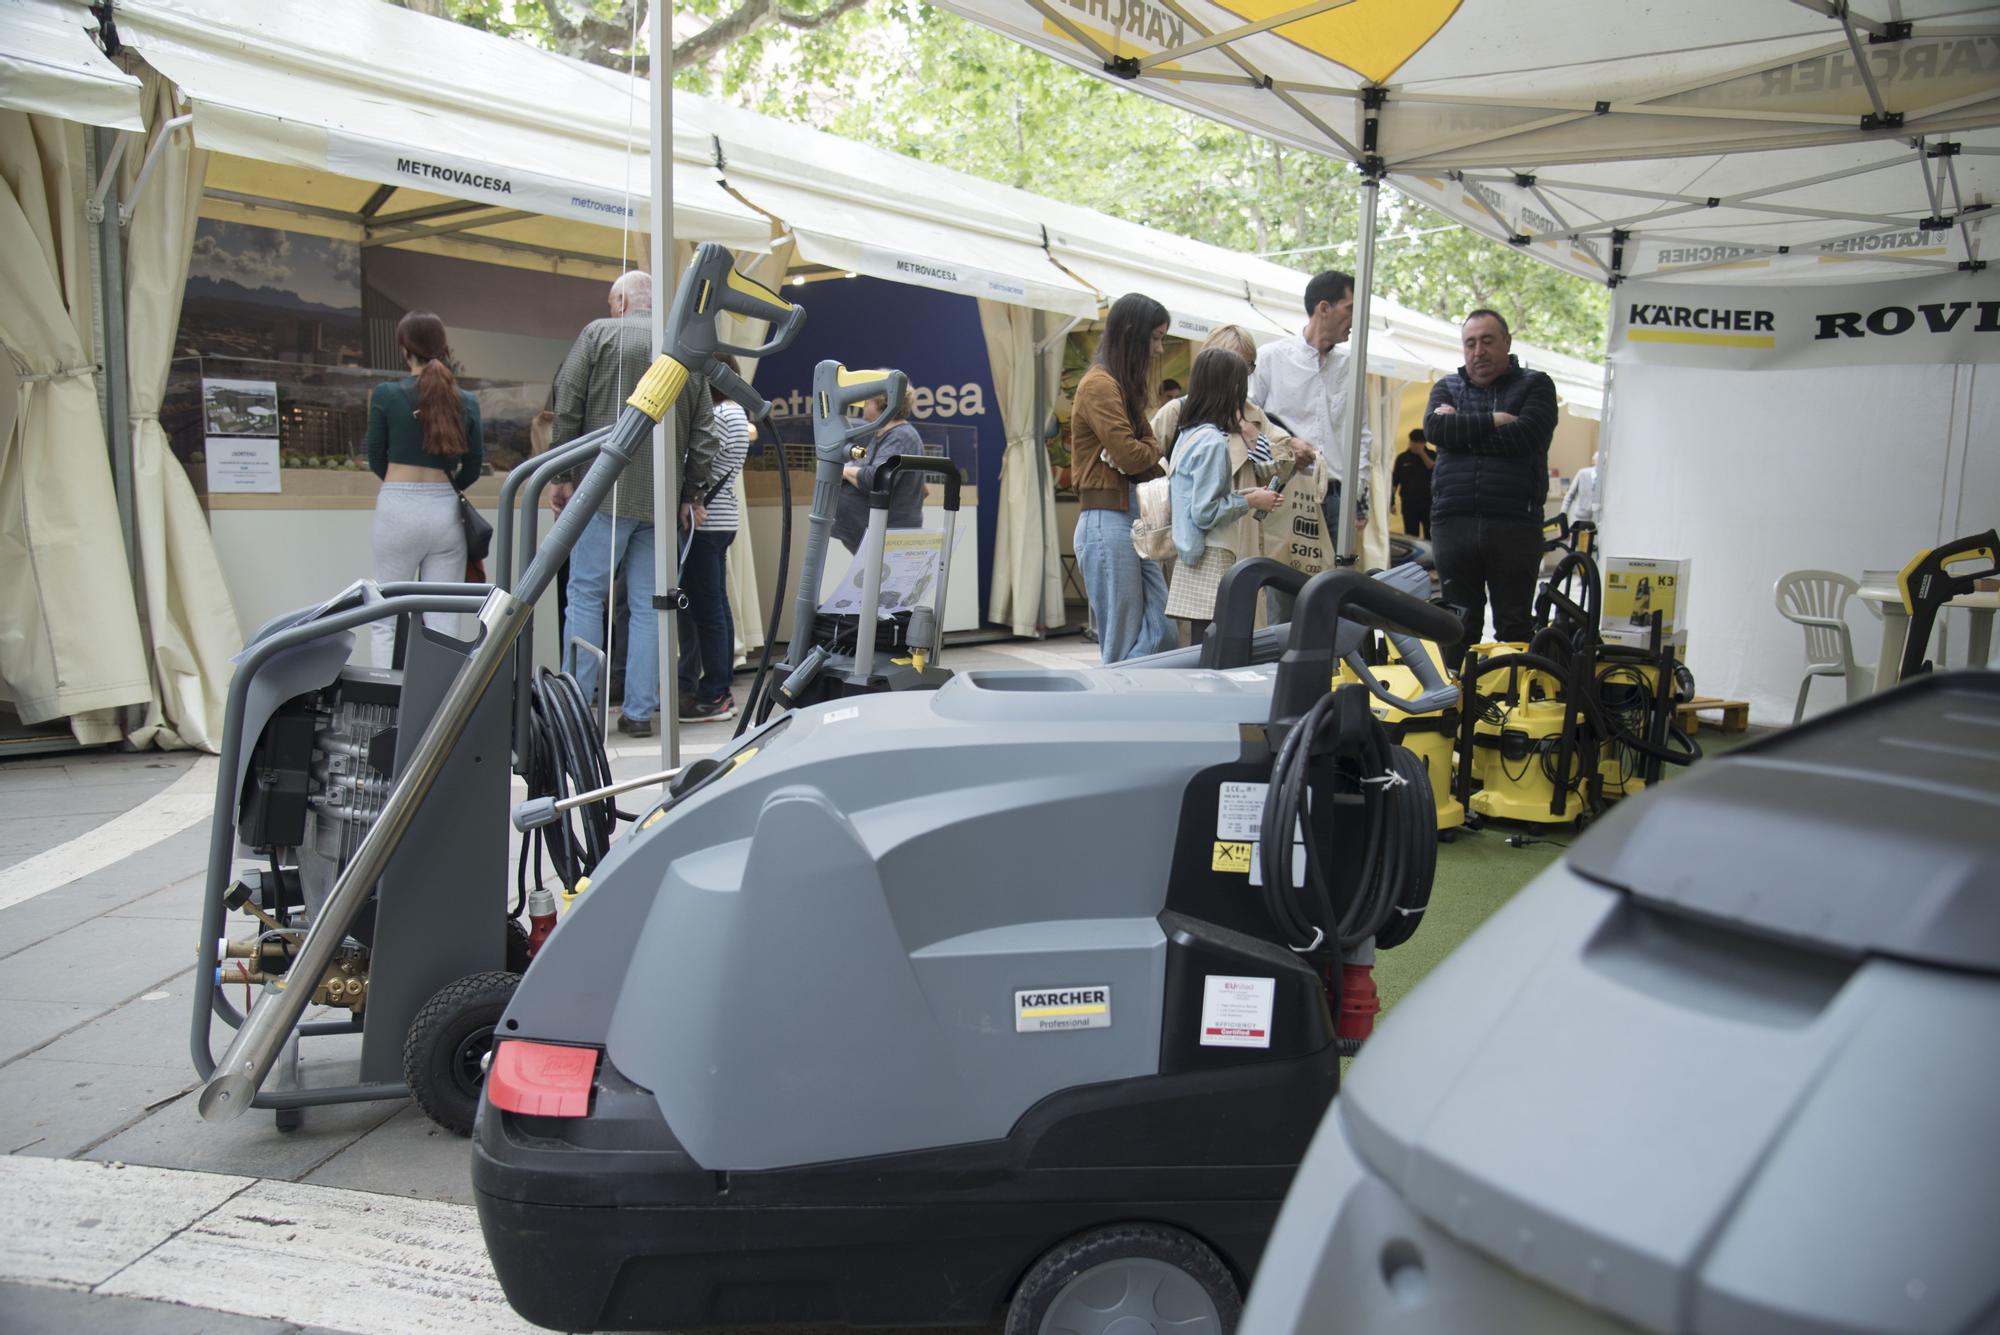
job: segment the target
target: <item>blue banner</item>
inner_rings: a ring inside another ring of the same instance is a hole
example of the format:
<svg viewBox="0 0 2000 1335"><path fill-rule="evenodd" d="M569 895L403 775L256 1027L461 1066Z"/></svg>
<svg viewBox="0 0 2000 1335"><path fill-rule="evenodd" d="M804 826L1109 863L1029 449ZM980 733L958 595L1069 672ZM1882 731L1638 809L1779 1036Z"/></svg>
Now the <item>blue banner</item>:
<svg viewBox="0 0 2000 1335"><path fill-rule="evenodd" d="M976 431L976 463L966 480L979 488L978 529L979 609L982 623L989 600L999 495L999 478L1005 438L975 298L857 276L785 288L784 295L809 310L800 338L784 352L759 363L754 378L757 389L771 401L783 439L809 440L809 427L786 429L785 418L809 418L812 372L820 360L834 359L853 369L897 369L907 374L914 398L912 420L922 429L931 425ZM954 447L951 454L964 466L965 451Z"/></svg>

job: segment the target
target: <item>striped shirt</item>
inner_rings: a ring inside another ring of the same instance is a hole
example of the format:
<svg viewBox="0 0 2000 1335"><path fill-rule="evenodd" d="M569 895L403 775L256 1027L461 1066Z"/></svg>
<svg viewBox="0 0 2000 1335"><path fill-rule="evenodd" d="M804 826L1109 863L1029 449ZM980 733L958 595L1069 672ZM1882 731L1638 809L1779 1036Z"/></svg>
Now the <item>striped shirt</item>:
<svg viewBox="0 0 2000 1335"><path fill-rule="evenodd" d="M744 409L733 401L724 400L713 406L714 434L719 446L713 462L714 476L729 478L706 506L706 517L699 529L708 532L733 532L739 527L740 517L738 498L739 480L749 444L749 427Z"/></svg>

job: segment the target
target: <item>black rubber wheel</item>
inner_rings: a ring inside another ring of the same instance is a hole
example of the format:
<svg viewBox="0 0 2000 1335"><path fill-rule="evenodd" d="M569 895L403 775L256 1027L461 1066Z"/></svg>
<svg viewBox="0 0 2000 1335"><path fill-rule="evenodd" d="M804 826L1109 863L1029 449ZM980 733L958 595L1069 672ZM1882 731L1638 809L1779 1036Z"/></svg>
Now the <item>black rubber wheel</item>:
<svg viewBox="0 0 2000 1335"><path fill-rule="evenodd" d="M505 965L507 971L518 975L525 974L530 962L528 929L516 918L508 918L506 922Z"/></svg>
<svg viewBox="0 0 2000 1335"><path fill-rule="evenodd" d="M1139 1335L1146 1330L1177 1335L1231 1335L1242 1312L1241 1294L1229 1269L1208 1245L1179 1230L1154 1224L1123 1224L1100 1228L1065 1241L1050 1249L1030 1268L1018 1286L1006 1314L1004 1335Z"/></svg>
<svg viewBox="0 0 2000 1335"><path fill-rule="evenodd" d="M276 1131L289 1134L297 1131L303 1126L303 1110L296 1108L276 1109L274 1117Z"/></svg>
<svg viewBox="0 0 2000 1335"><path fill-rule="evenodd" d="M489 972L462 977L439 990L419 1011L406 1037L403 1056L403 1072L417 1106L437 1125L460 1136L470 1135L484 1077L484 1061L492 1046L495 1029L520 980L513 972Z"/></svg>

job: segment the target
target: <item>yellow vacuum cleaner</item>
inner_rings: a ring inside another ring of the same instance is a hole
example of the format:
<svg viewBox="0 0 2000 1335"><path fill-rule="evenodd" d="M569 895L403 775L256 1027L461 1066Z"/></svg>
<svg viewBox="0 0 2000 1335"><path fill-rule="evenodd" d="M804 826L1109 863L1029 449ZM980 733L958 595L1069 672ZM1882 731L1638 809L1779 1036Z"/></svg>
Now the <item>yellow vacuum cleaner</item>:
<svg viewBox="0 0 2000 1335"><path fill-rule="evenodd" d="M1563 554L1537 594L1536 631L1529 643L1476 645L1466 654L1460 680L1463 695L1457 741L1457 797L1470 811L1470 824L1488 816L1534 824L1588 823L1608 801L1635 793L1658 776L1661 763L1690 764L1700 750L1674 723L1676 698L1692 695L1692 683L1653 618L1652 644L1643 650L1605 644L1600 633L1602 581L1592 553L1595 529L1586 524L1564 528L1550 546Z"/></svg>
<svg viewBox="0 0 2000 1335"><path fill-rule="evenodd" d="M1450 842L1465 822L1465 806L1455 797L1453 778L1458 720L1457 692L1445 687L1450 697L1440 703L1428 681L1442 684L1448 679L1435 643L1398 637L1391 641L1392 662L1366 669L1383 690L1375 692L1372 710L1395 743L1410 751L1423 765L1433 790L1440 840ZM1370 684L1355 666L1344 661L1333 684ZM1405 652L1421 656L1419 662L1404 661ZM1422 707L1427 696L1433 701L1430 707Z"/></svg>

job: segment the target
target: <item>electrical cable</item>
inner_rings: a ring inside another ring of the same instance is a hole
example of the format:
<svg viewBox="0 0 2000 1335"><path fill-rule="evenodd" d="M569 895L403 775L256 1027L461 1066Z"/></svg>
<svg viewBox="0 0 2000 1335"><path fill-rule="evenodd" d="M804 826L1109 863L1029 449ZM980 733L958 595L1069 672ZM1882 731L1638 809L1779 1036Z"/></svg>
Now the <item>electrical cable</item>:
<svg viewBox="0 0 2000 1335"><path fill-rule="evenodd" d="M1274 760L1259 832L1260 869L1266 910L1294 952L1333 961L1370 938L1393 934L1392 945L1408 937L1427 902L1435 867L1435 805L1426 770L1415 756L1390 741L1387 730L1374 718L1365 687L1346 686L1321 697L1285 737ZM1351 896L1337 903L1315 838L1304 840L1304 885L1293 879L1293 835L1307 801L1315 750L1331 763L1337 789L1361 795L1363 808L1361 859Z"/></svg>
<svg viewBox="0 0 2000 1335"><path fill-rule="evenodd" d="M540 668L530 685L529 734L525 739L523 775L530 799L553 797L559 800L608 785L613 781L607 756L579 684L572 675ZM591 872L608 851L617 821L635 819L608 798L572 809L555 824L532 832L522 843L516 866L516 896L508 917L517 919L526 907L530 866L536 889L543 888L544 857L566 890Z"/></svg>
<svg viewBox="0 0 2000 1335"><path fill-rule="evenodd" d="M789 465L783 441L779 440L768 406L758 420L770 440L778 458L781 499L781 519L777 579L759 662L733 734L740 738L754 722L761 725L768 716L771 702L770 679L773 652L786 599L792 531L792 491ZM809 628L793 627L794 636L809 632Z"/></svg>
<svg viewBox="0 0 2000 1335"><path fill-rule="evenodd" d="M1563 684L1564 698L1576 700L1588 721L1596 727L1601 741L1616 742L1667 763L1685 766L1700 758L1700 747L1676 727L1670 729L1670 736L1684 744L1680 749L1657 745L1632 732L1606 715L1596 691L1580 689L1561 664L1543 656L1523 651L1486 658L1479 666L1478 675L1481 679L1493 672L1518 666L1531 668L1547 673ZM1470 688L1477 695L1476 681Z"/></svg>

